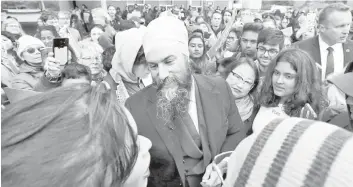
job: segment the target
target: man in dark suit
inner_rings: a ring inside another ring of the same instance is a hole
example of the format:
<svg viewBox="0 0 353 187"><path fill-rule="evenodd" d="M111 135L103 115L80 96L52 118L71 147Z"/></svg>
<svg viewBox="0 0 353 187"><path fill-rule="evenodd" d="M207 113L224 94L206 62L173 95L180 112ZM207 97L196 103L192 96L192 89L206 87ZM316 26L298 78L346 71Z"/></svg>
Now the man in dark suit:
<svg viewBox="0 0 353 187"><path fill-rule="evenodd" d="M239 115L230 87L221 77L208 77L201 75L192 75L188 60L188 34L183 22L174 17L166 16L155 19L148 25L143 41L143 46L147 62L153 78L154 83L129 98L126 102L126 106L130 111L136 121L139 133L152 141L150 172L148 186L166 187L182 186L199 187L206 168L212 161L213 157L222 152L234 150L241 140L245 138L246 130Z"/></svg>
<svg viewBox="0 0 353 187"><path fill-rule="evenodd" d="M315 60L320 71L322 80L326 79L328 75L333 74L341 73L344 71L344 67L350 62L353 61L353 41L347 39L349 33L350 25L352 21L352 16L349 7L341 3L335 3L329 5L322 10L319 15L318 24L318 36L301 41L293 44L294 46L299 48L309 53L314 60Z"/></svg>

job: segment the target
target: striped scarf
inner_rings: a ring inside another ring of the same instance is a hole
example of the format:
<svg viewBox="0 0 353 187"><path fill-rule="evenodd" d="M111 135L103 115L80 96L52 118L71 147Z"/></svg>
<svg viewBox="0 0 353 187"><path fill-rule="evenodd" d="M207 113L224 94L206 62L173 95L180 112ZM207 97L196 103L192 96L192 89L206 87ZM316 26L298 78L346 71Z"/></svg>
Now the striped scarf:
<svg viewBox="0 0 353 187"><path fill-rule="evenodd" d="M317 121L313 121L299 118L289 118L287 119L276 119L266 126L261 132L255 133L244 140L238 146L229 160L227 177L224 187L261 187L351 187L353 184L353 134L336 126Z"/></svg>

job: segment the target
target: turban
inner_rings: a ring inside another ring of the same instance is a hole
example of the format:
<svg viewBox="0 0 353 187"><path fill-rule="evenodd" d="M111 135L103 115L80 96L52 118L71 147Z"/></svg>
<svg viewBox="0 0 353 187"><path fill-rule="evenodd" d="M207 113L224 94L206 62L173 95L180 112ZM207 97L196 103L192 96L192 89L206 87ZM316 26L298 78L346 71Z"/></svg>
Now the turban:
<svg viewBox="0 0 353 187"><path fill-rule="evenodd" d="M143 45L145 54L147 61L155 54L162 50L171 52L176 51L180 52L188 57L189 56L188 47L188 33L186 28L183 22L173 16L163 16L154 20L147 26L145 34L143 40Z"/></svg>

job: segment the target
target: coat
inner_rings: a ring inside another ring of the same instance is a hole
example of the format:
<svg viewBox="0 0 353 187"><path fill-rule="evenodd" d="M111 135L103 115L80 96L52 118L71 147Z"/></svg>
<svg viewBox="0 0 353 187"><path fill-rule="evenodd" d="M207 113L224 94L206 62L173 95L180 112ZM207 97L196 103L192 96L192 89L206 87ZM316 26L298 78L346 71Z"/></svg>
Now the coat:
<svg viewBox="0 0 353 187"><path fill-rule="evenodd" d="M319 36L314 36L316 37L311 38L298 42L294 43L293 46L303 50L307 52L314 60L317 63L321 65L321 59L319 43ZM341 45L343 45L344 59L344 68L349 63L353 61L353 41L351 40L347 40L346 42ZM320 72L320 78L321 76L321 70Z"/></svg>
<svg viewBox="0 0 353 187"><path fill-rule="evenodd" d="M13 81L12 82L12 88L17 89L31 90L35 90L36 86L38 86L39 83L41 78L44 74L45 73L41 70L37 70L37 69L30 66L25 63L22 63L20 67L20 73L14 77Z"/></svg>
<svg viewBox="0 0 353 187"><path fill-rule="evenodd" d="M183 160L182 149L178 137L173 130L167 127L162 119L157 119L156 102L156 87L149 86L128 98L125 105L129 110L134 118L138 127L139 134L148 138L152 141L152 147L150 151L151 157L150 169L151 173L149 180L148 186L187 186ZM205 130L208 140L208 144L211 154L210 160L219 153L227 151L234 150L242 139L245 138L247 129L244 126L235 103L234 97L228 84L221 77L207 77L203 75L193 75L194 79L199 91L200 103L197 102L197 107L202 107L205 125L198 125Z"/></svg>

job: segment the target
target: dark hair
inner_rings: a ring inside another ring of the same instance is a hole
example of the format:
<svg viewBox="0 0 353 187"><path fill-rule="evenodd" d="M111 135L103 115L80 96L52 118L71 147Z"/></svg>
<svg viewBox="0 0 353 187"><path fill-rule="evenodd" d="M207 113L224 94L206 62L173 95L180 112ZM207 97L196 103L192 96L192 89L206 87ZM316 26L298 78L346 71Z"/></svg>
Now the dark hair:
<svg viewBox="0 0 353 187"><path fill-rule="evenodd" d="M263 29L263 25L260 23L246 23L245 25L244 23L243 29L243 33L250 31L252 32L259 33L261 33L259 32Z"/></svg>
<svg viewBox="0 0 353 187"><path fill-rule="evenodd" d="M269 107L275 107L279 105L280 98L274 94L273 87L272 77L278 62L286 62L290 63L293 69L297 72L296 79L296 84L294 92L284 104L285 113L292 117L299 117L301 108L307 103L309 103L317 114L319 114L327 104L321 88L321 81L315 62L308 53L300 49L295 48L292 48L281 51L273 61L269 64L261 91L261 95L259 101L262 106Z"/></svg>
<svg viewBox="0 0 353 187"><path fill-rule="evenodd" d="M46 30L47 31L53 32L51 33L53 34L55 38L59 38L60 37L56 30L54 26L50 25L45 25L43 26L38 27L37 35L36 33L37 38L41 40L41 32Z"/></svg>
<svg viewBox="0 0 353 187"><path fill-rule="evenodd" d="M257 44L261 43L269 45L277 45L278 43L280 51L283 48L284 44L284 36L283 32L278 29L269 28L265 28L259 33L257 41Z"/></svg>
<svg viewBox="0 0 353 187"><path fill-rule="evenodd" d="M143 46L141 46L137 54L133 65L139 65L148 63L146 61L146 60L144 52Z"/></svg>
<svg viewBox="0 0 353 187"><path fill-rule="evenodd" d="M110 5L106 8L109 9L111 7L115 8L116 11L116 8L112 5Z"/></svg>
<svg viewBox="0 0 353 187"><path fill-rule="evenodd" d="M201 39L202 43L203 43L204 49L203 53L201 57L202 60L206 54L206 47L205 42L203 37L196 34L193 34L189 37L188 44L189 45L192 39L197 38ZM200 31L202 32L201 29Z"/></svg>
<svg viewBox="0 0 353 187"><path fill-rule="evenodd" d="M199 33L201 33L202 37L203 35L203 31L200 29L196 29L192 31L192 34Z"/></svg>
<svg viewBox="0 0 353 187"><path fill-rule="evenodd" d="M90 68L84 65L76 63L71 63L67 65L66 65L62 72L64 79L78 79L83 77L90 82L91 82L91 73Z"/></svg>
<svg viewBox="0 0 353 187"><path fill-rule="evenodd" d="M104 50L104 52L102 54L102 60L104 71L105 69L108 73L109 71L112 67L112 60L114 55L116 51L115 46L112 46Z"/></svg>
<svg viewBox="0 0 353 187"><path fill-rule="evenodd" d="M255 78L254 83L252 88L249 92L248 94L253 94L256 90L259 83L260 77L258 68L254 60L248 57L241 57L238 59L237 59L234 57L228 57L230 58L226 58L220 61L220 65L224 67L225 68L225 72L220 72L221 76L226 79L232 71L240 65L243 64L248 64L253 70L255 74Z"/></svg>
<svg viewBox="0 0 353 187"><path fill-rule="evenodd" d="M17 40L14 34L11 33L7 31L1 31L1 35L2 35L9 39L10 41L11 39L11 42L15 45L13 46L17 46L14 44L16 44L16 40Z"/></svg>
<svg viewBox="0 0 353 187"><path fill-rule="evenodd" d="M344 73L346 73L353 72L353 62L350 62L347 66Z"/></svg>
<svg viewBox="0 0 353 187"><path fill-rule="evenodd" d="M76 20L76 23L75 24L77 28L79 26L76 24L79 24L79 19L77 15L76 14L72 14L70 18L70 25L72 28L73 20Z"/></svg>
<svg viewBox="0 0 353 187"><path fill-rule="evenodd" d="M113 186L121 186L129 176L137 159L138 153L137 137L129 123L127 110L117 103L116 97L111 91L103 90L101 84L95 87L85 84L81 84L73 87L62 87L30 97L8 106L2 114L2 139L1 143L2 157L2 185L7 186L74 186L78 187Z"/></svg>

